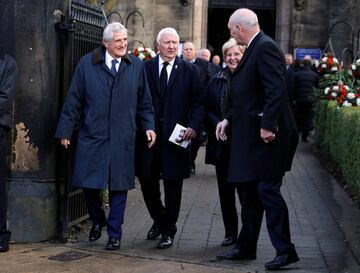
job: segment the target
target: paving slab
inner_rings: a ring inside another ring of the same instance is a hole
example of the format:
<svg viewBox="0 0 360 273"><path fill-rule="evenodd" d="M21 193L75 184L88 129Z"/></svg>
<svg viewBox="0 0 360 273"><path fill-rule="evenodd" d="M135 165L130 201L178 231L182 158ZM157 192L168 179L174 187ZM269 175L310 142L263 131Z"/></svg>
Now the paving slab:
<svg viewBox="0 0 360 273"><path fill-rule="evenodd" d="M173 247L165 250L156 249L157 240L146 240L146 234L152 223L143 201L139 185L133 190L129 192L124 225L121 250L110 252L103 249L107 239L105 235L96 242L88 243L86 232L78 234L74 241L64 244L52 244L48 243L25 245L11 244L11 251L0 255L0 272L134 272L138 273L161 272L214 272L218 273L265 272L264 263L272 259L275 253L267 234L265 223L263 224L259 240L257 259L250 261L216 261L216 253L232 248L220 246L224 233L216 182L214 166L204 165L204 147L201 147L197 161L196 174L184 182L182 205L178 223L178 228ZM297 248L300 259L298 263L288 266L285 271L301 273L321 273L325 272L344 273L360 273L360 211L337 182L322 166L312 152L314 147L310 144L301 144L296 154L292 171L286 174L282 191L289 208L292 239ZM236 205L240 213L240 204Z"/></svg>

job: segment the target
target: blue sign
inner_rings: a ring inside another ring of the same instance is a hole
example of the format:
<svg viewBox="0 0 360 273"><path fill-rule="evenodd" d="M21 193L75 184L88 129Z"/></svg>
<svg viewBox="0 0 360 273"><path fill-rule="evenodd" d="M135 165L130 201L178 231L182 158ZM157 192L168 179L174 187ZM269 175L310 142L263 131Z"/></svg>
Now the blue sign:
<svg viewBox="0 0 360 273"><path fill-rule="evenodd" d="M295 51L295 59L299 60L303 60L306 55L312 56L311 57L312 59L316 59L319 60L322 56L322 50L319 48L296 48Z"/></svg>

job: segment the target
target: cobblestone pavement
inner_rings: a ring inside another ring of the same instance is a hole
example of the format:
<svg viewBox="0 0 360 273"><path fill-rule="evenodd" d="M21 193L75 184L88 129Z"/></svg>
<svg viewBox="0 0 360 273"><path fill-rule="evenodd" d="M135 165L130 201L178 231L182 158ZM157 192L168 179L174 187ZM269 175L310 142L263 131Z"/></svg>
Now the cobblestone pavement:
<svg viewBox="0 0 360 273"><path fill-rule="evenodd" d="M95 243L87 243L87 234L80 234L75 242L64 244L51 244L13 245L10 252L0 255L0 272L41 272L75 272L132 272L136 273L159 272L207 272L211 273L252 272L265 272L264 263L274 257L274 250L269 239L264 222L259 240L257 260L249 261L218 261L215 257L216 253L228 249L220 246L224 234L214 168L204 164L204 147L201 147L197 161L196 175L184 181L182 206L178 223L178 229L172 249L160 250L155 248L157 241L146 240L146 234L152 223L144 204L138 184L135 190L129 192L121 250L110 252L103 249L107 238L104 236ZM282 191L287 202L289 209L292 238L296 246L301 261L288 267L286 271L301 273L305 272L314 273L323 272L346 273L360 273L360 212L336 181L320 164L312 153L310 144L301 144L298 149L292 171L286 175ZM58 254L67 254L74 261L57 261ZM31 271L29 265L36 266Z"/></svg>

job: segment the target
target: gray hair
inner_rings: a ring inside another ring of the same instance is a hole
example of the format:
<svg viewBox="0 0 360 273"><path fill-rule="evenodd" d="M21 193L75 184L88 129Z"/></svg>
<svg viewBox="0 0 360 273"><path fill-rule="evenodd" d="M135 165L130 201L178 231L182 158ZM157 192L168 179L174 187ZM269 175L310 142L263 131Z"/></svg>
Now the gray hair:
<svg viewBox="0 0 360 273"><path fill-rule="evenodd" d="M121 23L117 22L111 22L113 23L109 23L105 28L103 32L103 40L107 41L109 42L113 40L113 32L122 32L127 33L127 30Z"/></svg>
<svg viewBox="0 0 360 273"><path fill-rule="evenodd" d="M228 50L232 47L237 46L242 54L244 53L245 49L246 48L240 45L239 46L237 42L234 38L230 38L228 41L223 44L222 48L222 52L224 57L226 56Z"/></svg>
<svg viewBox="0 0 360 273"><path fill-rule="evenodd" d="M242 8L237 10L231 15L230 20L232 22L240 25L246 29L248 29L259 25L257 15L251 10L244 8Z"/></svg>
<svg viewBox="0 0 360 273"><path fill-rule="evenodd" d="M166 34L171 35L175 35L177 37L178 43L180 40L179 36L177 32L174 28L168 27L166 28L164 28L160 30L157 36L156 41L157 44L160 44L160 42L162 35Z"/></svg>

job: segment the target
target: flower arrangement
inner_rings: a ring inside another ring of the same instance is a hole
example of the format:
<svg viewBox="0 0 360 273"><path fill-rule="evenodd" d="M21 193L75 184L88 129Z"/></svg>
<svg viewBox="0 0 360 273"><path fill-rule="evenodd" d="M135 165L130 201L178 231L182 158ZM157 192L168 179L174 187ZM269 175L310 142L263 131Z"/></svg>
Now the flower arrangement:
<svg viewBox="0 0 360 273"><path fill-rule="evenodd" d="M338 105L341 106L347 107L352 106L360 106L360 93L356 92L359 90L352 90L349 86L345 85L341 80L335 85L326 87L323 92L325 96L328 100L336 100Z"/></svg>
<svg viewBox="0 0 360 273"><path fill-rule="evenodd" d="M152 58L156 57L156 53L150 48L140 47L136 48L130 53L133 55L137 57L142 60L148 60Z"/></svg>
<svg viewBox="0 0 360 273"><path fill-rule="evenodd" d="M360 79L360 59L357 59L354 63L350 65L350 70L353 77L357 79Z"/></svg>
<svg viewBox="0 0 360 273"><path fill-rule="evenodd" d="M319 73L319 74L323 75L326 74L330 74L338 72L340 64L337 58L336 58L332 55L334 54L328 53L323 55L325 56L319 61L315 63L316 66Z"/></svg>

